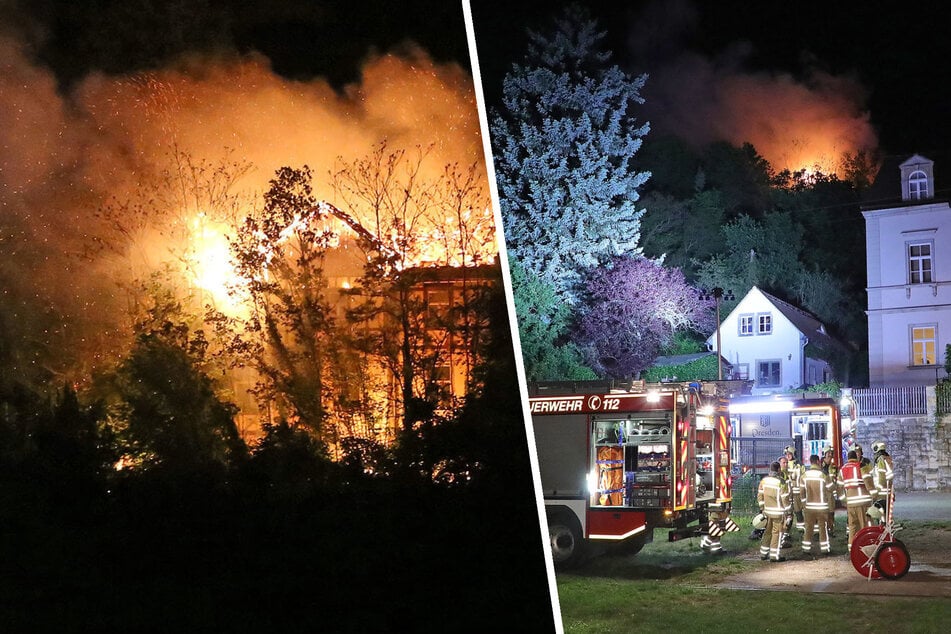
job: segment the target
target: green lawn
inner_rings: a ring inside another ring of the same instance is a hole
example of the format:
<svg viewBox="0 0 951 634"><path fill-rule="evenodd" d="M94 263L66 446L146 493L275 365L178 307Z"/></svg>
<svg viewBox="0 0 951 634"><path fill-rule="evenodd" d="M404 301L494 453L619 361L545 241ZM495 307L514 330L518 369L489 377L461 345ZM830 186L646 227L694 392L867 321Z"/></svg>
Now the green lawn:
<svg viewBox="0 0 951 634"><path fill-rule="evenodd" d="M734 516L742 530L723 536L724 554L716 557L699 551L697 538L668 544L665 531L655 531L656 542L649 544L635 557L601 557L591 560L578 570L558 574L557 581L563 625L566 633L667 632L750 634L754 632L788 632L792 631L922 633L946 631L951 617L951 598L904 598L856 596L810 593L725 590L711 587L718 579L764 565L755 557L745 559L736 555L758 550L759 542L749 540L749 517ZM836 518L840 539L845 533L845 517Z"/></svg>

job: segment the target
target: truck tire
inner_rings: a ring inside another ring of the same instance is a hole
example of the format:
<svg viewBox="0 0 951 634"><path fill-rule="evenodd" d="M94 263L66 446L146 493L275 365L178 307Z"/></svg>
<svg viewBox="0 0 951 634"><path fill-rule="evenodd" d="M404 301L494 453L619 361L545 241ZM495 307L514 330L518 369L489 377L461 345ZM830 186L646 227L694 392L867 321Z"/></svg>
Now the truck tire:
<svg viewBox="0 0 951 634"><path fill-rule="evenodd" d="M560 569L567 569L576 567L582 563L586 557L586 550L580 524L571 511L559 510L548 513L548 522L551 552L554 566Z"/></svg>

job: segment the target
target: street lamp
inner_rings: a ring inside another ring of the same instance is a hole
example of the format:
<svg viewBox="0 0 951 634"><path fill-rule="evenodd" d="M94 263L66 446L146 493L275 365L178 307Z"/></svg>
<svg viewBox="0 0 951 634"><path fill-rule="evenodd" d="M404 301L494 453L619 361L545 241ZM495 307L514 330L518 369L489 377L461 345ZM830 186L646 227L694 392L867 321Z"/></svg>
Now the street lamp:
<svg viewBox="0 0 951 634"><path fill-rule="evenodd" d="M709 293L705 291L700 291L700 297L701 301L715 300L716 314L716 347L718 371L718 380L722 380L722 359L721 348L720 325L720 305L721 299L728 301L732 301L736 298L731 290L724 291L721 287L714 287Z"/></svg>

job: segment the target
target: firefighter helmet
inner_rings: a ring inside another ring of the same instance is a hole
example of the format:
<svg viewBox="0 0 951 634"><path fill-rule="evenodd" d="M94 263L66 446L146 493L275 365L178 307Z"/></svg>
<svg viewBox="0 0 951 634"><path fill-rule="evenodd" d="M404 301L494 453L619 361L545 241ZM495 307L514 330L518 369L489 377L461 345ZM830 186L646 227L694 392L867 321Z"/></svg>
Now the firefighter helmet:
<svg viewBox="0 0 951 634"><path fill-rule="evenodd" d="M853 450L854 450L858 452L864 451L863 450L862 446L858 443L855 443L853 446Z"/></svg>
<svg viewBox="0 0 951 634"><path fill-rule="evenodd" d="M880 520L883 514L881 509L877 506L871 505L866 512L867 515L874 520Z"/></svg>
<svg viewBox="0 0 951 634"><path fill-rule="evenodd" d="M787 453L795 455L795 448L792 446L789 446L785 447L784 452Z"/></svg>
<svg viewBox="0 0 951 634"><path fill-rule="evenodd" d="M880 442L877 442L872 445L872 449L873 453L877 453L886 450L886 446L884 442L882 441L878 441Z"/></svg>
<svg viewBox="0 0 951 634"><path fill-rule="evenodd" d="M765 515L761 512L754 516L752 520L752 529L764 529L766 525L767 519Z"/></svg>

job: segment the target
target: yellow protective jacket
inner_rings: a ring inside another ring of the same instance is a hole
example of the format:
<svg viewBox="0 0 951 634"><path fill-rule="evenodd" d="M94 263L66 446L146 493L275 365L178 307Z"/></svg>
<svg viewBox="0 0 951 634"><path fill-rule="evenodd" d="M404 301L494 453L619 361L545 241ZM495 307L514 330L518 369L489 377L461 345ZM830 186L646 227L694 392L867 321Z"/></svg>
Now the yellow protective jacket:
<svg viewBox="0 0 951 634"><path fill-rule="evenodd" d="M819 511L827 511L830 507L830 500L834 499L833 491L834 485L829 476L824 473L820 467L810 466L804 473L801 483L801 500L804 508Z"/></svg>
<svg viewBox="0 0 951 634"><path fill-rule="evenodd" d="M791 510L791 500L788 484L781 478L773 473L762 478L758 486L757 501L760 509L768 518L780 519Z"/></svg>
<svg viewBox="0 0 951 634"><path fill-rule="evenodd" d="M886 453L882 453L877 455L873 465L872 473L874 486L877 491L877 495L879 499L888 499L891 490L894 477L893 462L891 456Z"/></svg>

